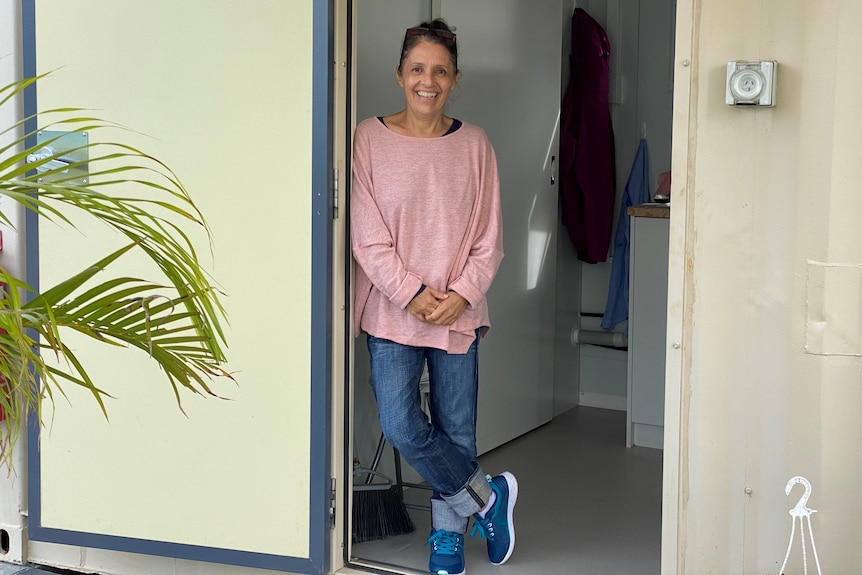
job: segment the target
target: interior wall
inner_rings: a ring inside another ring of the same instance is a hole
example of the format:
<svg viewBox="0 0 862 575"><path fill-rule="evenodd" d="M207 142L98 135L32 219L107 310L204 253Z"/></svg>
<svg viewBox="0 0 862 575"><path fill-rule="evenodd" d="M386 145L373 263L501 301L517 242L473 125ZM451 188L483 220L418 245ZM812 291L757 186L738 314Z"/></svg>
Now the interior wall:
<svg viewBox="0 0 862 575"><path fill-rule="evenodd" d="M576 3L604 28L611 46L609 98L616 154L616 198L613 219L615 229L622 197L635 154L645 126L650 158L650 189L654 194L659 173L670 170L673 79L673 56L675 17L675 0L652 0L648 2L637 0L583 0ZM558 370L556 412L560 413L578 404L625 410L627 390L627 351L581 344L573 349L569 337L572 327L588 330L600 330L601 317L606 307L613 256L613 236L608 261L595 264L586 264L579 261L564 228L560 230L558 255L557 315L558 319L557 358ZM625 332L627 322L620 322L613 331ZM574 384L563 376L574 368ZM569 320L568 333L561 323Z"/></svg>
<svg viewBox="0 0 862 575"><path fill-rule="evenodd" d="M554 416L558 415L578 405L581 381L581 368L580 353L571 343L571 334L573 327L578 326L581 307L581 291L582 267L577 259L573 244L568 237L562 225L558 220L556 238L556 266L557 270L555 292L554 377ZM576 0L564 0L562 4L561 24L563 32L561 50L561 81L560 101L561 103L570 77L569 59L571 42L571 15L577 4Z"/></svg>
<svg viewBox="0 0 862 575"><path fill-rule="evenodd" d="M786 482L796 475L806 477L813 487L807 507L818 511L810 517L822 573L857 573L862 563L862 492L859 488L862 460L857 438L862 437L862 338L860 316L862 305L862 229L857 218L862 208L859 181L862 76L856 73L858 54L862 53L862 4L854 0L811 2L804 0L691 0L680 3L680 22L691 17L695 26L677 45L688 45L677 57L677 73L687 89L678 91L673 172L678 173L671 215L671 295L669 299L668 404L682 403L682 419L675 422L683 433L683 465L666 478L665 501L678 506L680 547L674 555L662 554L667 573L779 573L790 540L792 510L803 494L801 485L785 494ZM738 59L771 59L779 62L775 108L733 107L725 105L726 62ZM799 525L786 573L803 572ZM808 570L815 573L813 546L808 542ZM677 532L666 523L665 538L676 540ZM673 486L678 479L681 495L677 501Z"/></svg>
<svg viewBox="0 0 862 575"><path fill-rule="evenodd" d="M607 397L626 397L626 352L589 345L571 345L571 329L599 330L606 301L611 268L610 261L587 265L580 261L565 228L560 223L558 237L558 263L559 277L557 293L557 315L558 319L557 362L575 370L560 369L559 373L566 373L571 381L557 380L555 412L561 413L579 404L608 407ZM615 96L621 61L619 46L620 24L613 9L615 0L575 0L573 8L582 8L606 31L611 47L610 77L611 89L610 101L612 125L618 126L621 109ZM564 65L568 62L571 44L565 46ZM570 39L571 35L571 11L566 16ZM569 73L566 65L564 88L568 85ZM611 7L611 25L608 24L609 3ZM567 320L569 325L559 324ZM615 196L621 195L618 189Z"/></svg>

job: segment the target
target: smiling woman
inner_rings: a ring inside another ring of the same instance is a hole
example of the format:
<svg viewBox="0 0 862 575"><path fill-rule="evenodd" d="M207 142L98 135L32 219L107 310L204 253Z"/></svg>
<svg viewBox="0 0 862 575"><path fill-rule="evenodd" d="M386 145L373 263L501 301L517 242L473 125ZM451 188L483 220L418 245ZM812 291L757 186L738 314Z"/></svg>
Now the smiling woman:
<svg viewBox="0 0 862 575"><path fill-rule="evenodd" d="M477 461L476 434L479 342L491 327L486 296L503 256L499 178L494 150L483 129L443 114L448 98L459 79L456 35L442 19L406 29L396 79L404 91L405 109L392 115L367 119L356 127L354 147L354 181L351 204L352 248L357 262L355 320L357 331L365 332L371 360L371 381L378 404L381 427L386 438L433 489L430 571L452 575L465 573L463 544L470 517L474 518L473 533L487 540L489 560L496 565L508 561L514 547L513 511L519 486L511 473L487 476ZM419 384L427 365L430 382L430 423L420 404Z"/></svg>
<svg viewBox="0 0 862 575"><path fill-rule="evenodd" d="M452 128L453 120L443 113L451 91L456 87L460 76L458 65L456 35L439 20L427 25L411 28L406 31L400 61L395 70L397 82L405 92L406 109L384 118L384 123L392 130L404 135L416 137L439 137Z"/></svg>

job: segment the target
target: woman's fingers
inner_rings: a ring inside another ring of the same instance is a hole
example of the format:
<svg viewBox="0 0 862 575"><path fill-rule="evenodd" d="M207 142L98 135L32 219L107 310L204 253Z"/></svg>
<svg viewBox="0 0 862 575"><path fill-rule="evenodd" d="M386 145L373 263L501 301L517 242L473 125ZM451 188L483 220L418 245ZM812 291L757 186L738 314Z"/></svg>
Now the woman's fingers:
<svg viewBox="0 0 862 575"><path fill-rule="evenodd" d="M452 325L462 314L467 306L467 301L455 292L449 292L447 299L441 301L434 312L426 316L426 320L432 323L440 325Z"/></svg>

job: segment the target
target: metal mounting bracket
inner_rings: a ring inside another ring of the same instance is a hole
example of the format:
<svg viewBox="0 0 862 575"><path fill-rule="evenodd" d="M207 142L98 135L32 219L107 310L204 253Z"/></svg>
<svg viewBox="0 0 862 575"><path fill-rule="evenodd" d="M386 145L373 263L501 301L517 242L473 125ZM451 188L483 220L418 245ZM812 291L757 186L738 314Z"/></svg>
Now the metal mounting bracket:
<svg viewBox="0 0 862 575"><path fill-rule="evenodd" d="M26 159L27 164L32 164L38 175L38 182L59 182L76 185L88 184L89 178L89 147L88 134L84 132L69 132L44 130L37 132L37 140L38 150L28 155Z"/></svg>

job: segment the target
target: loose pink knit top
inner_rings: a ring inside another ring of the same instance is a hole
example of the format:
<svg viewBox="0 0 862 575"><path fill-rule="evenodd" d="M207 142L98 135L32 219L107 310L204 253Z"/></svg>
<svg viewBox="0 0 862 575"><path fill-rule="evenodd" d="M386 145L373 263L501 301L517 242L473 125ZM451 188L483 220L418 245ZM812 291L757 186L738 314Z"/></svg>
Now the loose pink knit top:
<svg viewBox="0 0 862 575"><path fill-rule="evenodd" d="M396 134L374 117L359 123L355 130L351 206L351 230L353 254L357 263L355 285L355 330L410 346L439 348L450 353L465 353L475 338L475 330L480 327L483 336L490 327L486 295L503 257L501 212L498 174L495 153L482 128L464 122L458 130L438 138L417 138ZM451 326L440 326L419 321L405 308L424 284L443 292L454 291L466 299L469 305L459 319Z"/></svg>

